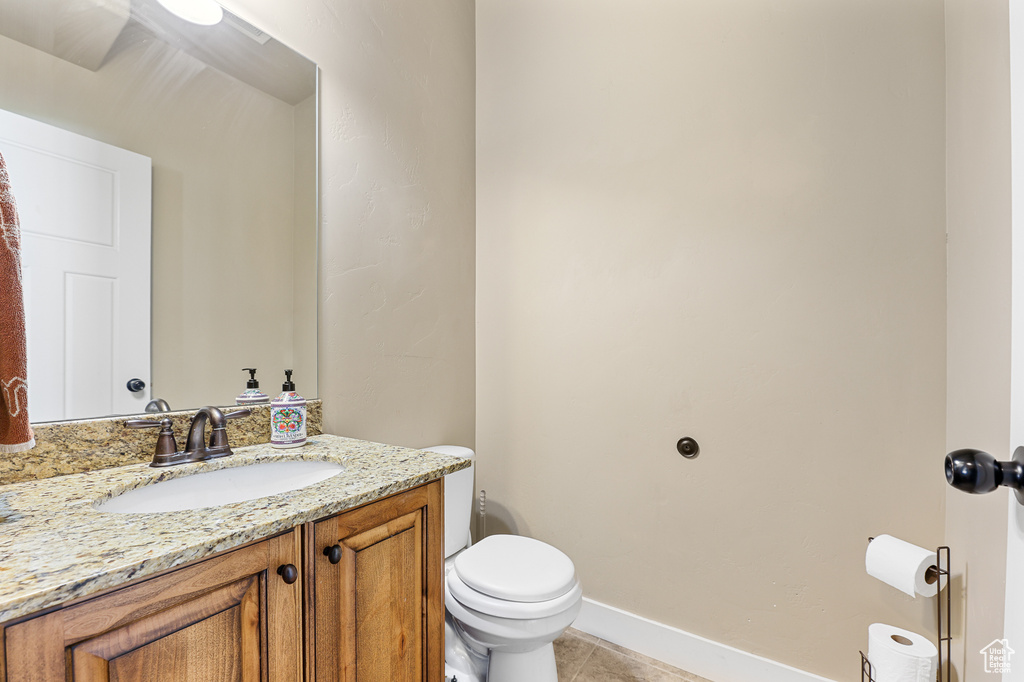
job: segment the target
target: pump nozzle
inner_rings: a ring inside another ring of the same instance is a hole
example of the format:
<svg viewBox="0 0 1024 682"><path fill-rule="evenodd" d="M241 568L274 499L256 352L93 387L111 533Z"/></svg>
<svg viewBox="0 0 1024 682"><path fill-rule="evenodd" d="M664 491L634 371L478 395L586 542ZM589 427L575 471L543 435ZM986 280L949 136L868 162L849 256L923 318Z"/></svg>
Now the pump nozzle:
<svg viewBox="0 0 1024 682"><path fill-rule="evenodd" d="M243 368L242 371L246 371L250 373L250 378L247 382L247 388L259 388L259 383L256 379L256 368Z"/></svg>
<svg viewBox="0 0 1024 682"><path fill-rule="evenodd" d="M291 380L291 378L293 371L294 370L289 369L285 370L286 380L282 386L282 390L286 392L291 392L295 391L295 385Z"/></svg>

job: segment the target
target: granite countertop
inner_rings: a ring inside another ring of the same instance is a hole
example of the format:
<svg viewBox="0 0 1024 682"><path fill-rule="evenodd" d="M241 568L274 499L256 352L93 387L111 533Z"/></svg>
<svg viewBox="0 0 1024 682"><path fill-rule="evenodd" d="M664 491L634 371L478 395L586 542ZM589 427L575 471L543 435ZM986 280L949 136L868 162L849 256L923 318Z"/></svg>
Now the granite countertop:
<svg viewBox="0 0 1024 682"><path fill-rule="evenodd" d="M234 455L208 462L159 469L140 464L0 486L0 623L94 593L256 540L425 483L470 465L468 459L328 435L311 436L305 446L289 450L276 449L268 444L237 448ZM116 514L97 511L92 505L124 491L169 478L258 462L294 459L332 461L345 464L343 473L306 488L254 500L205 509L147 514Z"/></svg>

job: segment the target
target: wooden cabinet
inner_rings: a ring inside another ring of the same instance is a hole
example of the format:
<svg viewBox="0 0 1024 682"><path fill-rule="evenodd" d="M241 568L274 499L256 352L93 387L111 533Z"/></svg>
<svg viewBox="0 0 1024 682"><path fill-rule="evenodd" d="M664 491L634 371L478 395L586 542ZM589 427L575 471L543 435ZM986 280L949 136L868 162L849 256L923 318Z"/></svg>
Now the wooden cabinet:
<svg viewBox="0 0 1024 682"><path fill-rule="evenodd" d="M315 682L432 682L443 680L443 503L440 482L421 487L313 524L311 555L307 564L307 582L312 606L309 617L309 679Z"/></svg>
<svg viewBox="0 0 1024 682"><path fill-rule="evenodd" d="M440 480L243 547L234 549L71 605L0 627L0 682L325 682L435 682L443 679L443 500Z"/></svg>
<svg viewBox="0 0 1024 682"><path fill-rule="evenodd" d="M242 682L301 680L302 598L301 572L294 568L301 564L301 533L297 530L219 555L174 571L5 628L6 682L106 681L187 682L237 681ZM290 585L278 570L292 565L295 579Z"/></svg>

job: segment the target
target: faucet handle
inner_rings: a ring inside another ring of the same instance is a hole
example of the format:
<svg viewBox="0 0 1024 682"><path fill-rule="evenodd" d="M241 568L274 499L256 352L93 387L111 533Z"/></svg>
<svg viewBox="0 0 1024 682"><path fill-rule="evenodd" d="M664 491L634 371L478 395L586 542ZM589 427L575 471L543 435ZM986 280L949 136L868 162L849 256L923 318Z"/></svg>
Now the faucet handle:
<svg viewBox="0 0 1024 682"><path fill-rule="evenodd" d="M220 456L228 455L232 454L227 438L226 427L226 420L242 418L249 416L252 410L247 409L243 409L221 415L222 419L213 428L210 435L209 448L212 452Z"/></svg>
<svg viewBox="0 0 1024 682"><path fill-rule="evenodd" d="M157 438L154 460L158 457L176 453L177 447L172 428L172 420L166 418L159 421L142 419L130 420L125 421L124 425L128 428L136 429L161 427L161 430Z"/></svg>
<svg viewBox="0 0 1024 682"><path fill-rule="evenodd" d="M162 426L162 421L139 419L127 420L123 423L126 428L138 429ZM171 420L163 420L167 422Z"/></svg>

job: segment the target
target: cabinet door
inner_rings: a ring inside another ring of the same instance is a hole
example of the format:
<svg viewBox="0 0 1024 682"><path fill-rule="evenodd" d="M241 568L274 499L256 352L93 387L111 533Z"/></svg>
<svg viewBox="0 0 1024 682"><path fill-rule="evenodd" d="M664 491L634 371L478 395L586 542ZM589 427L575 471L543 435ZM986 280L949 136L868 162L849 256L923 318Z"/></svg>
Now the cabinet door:
<svg viewBox="0 0 1024 682"><path fill-rule="evenodd" d="M317 682L419 682L443 680L443 512L442 481L438 481L314 524L311 563L313 576L310 585L312 608L311 678Z"/></svg>
<svg viewBox="0 0 1024 682"><path fill-rule="evenodd" d="M302 679L301 640L302 583L300 579L301 535L297 530L226 553L75 605L7 627L4 634L8 682L51 682L59 680L82 682L297 682ZM296 580L288 585L278 569L290 564Z"/></svg>

